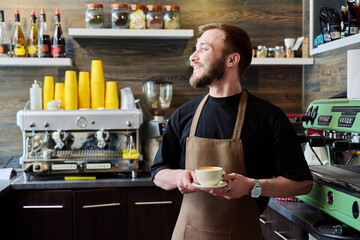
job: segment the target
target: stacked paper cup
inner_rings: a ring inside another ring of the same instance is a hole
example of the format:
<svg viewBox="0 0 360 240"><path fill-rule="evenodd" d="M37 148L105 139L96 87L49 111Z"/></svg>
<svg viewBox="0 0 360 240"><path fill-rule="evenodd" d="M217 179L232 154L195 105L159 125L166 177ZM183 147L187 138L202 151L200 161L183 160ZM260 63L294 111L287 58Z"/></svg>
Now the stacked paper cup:
<svg viewBox="0 0 360 240"><path fill-rule="evenodd" d="M54 84L53 77L51 76L45 76L44 78L43 95L43 106L44 110L48 110L47 105L47 103L53 100L54 100Z"/></svg>
<svg viewBox="0 0 360 240"><path fill-rule="evenodd" d="M65 110L76 110L78 109L78 105L77 86L77 81L76 72L74 71L66 71L65 74L64 92L65 104Z"/></svg>
<svg viewBox="0 0 360 240"><path fill-rule="evenodd" d="M85 72L81 71L80 73L79 71L79 77L78 96L78 100L79 100L78 104L80 109L82 108L85 109L89 109L91 104L90 101L90 89L89 76L89 72Z"/></svg>
<svg viewBox="0 0 360 240"><path fill-rule="evenodd" d="M106 87L105 104L105 109L109 110L114 109L119 109L119 103L117 89L117 83L115 82L110 81L106 83Z"/></svg>
<svg viewBox="0 0 360 240"><path fill-rule="evenodd" d="M64 104L65 106L64 90L64 83L55 83L55 87L54 100L60 100L61 102L61 107L59 108L64 109L65 109Z"/></svg>
<svg viewBox="0 0 360 240"><path fill-rule="evenodd" d="M93 60L91 66L91 88L90 86L91 92L91 108L95 110L99 108L104 108L105 92L105 85L104 81L103 70L102 61L100 60Z"/></svg>

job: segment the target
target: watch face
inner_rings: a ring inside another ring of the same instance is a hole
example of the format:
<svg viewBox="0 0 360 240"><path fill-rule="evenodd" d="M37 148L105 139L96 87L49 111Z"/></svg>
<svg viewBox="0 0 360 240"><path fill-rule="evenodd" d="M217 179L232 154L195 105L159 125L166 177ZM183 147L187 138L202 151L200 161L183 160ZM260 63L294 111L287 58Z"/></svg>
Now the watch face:
<svg viewBox="0 0 360 240"><path fill-rule="evenodd" d="M253 188L252 195L254 197L259 197L261 192L261 189L259 188L255 188L254 190Z"/></svg>

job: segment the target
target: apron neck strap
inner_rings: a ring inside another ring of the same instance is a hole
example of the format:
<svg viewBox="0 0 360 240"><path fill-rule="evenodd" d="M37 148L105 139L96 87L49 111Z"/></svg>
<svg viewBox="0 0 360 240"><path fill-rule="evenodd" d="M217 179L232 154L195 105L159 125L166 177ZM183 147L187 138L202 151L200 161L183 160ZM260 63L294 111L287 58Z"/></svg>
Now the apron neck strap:
<svg viewBox="0 0 360 240"><path fill-rule="evenodd" d="M200 103L194 115L190 131L189 137L191 137L195 136L195 134L198 123L203 107L209 96L209 94L207 94Z"/></svg>
<svg viewBox="0 0 360 240"><path fill-rule="evenodd" d="M236 121L233 134L233 139L240 139L240 137L242 129L245 116L245 112L247 103L247 94L245 90L243 90L241 94ZM194 115L189 135L189 137L191 137L195 136L195 134L199 119L203 108L209 96L209 94L207 94L202 100L199 105Z"/></svg>
<svg viewBox="0 0 360 240"><path fill-rule="evenodd" d="M244 90L242 90L240 101L238 109L237 117L236 122L234 129L233 135L233 139L240 139L242 129L244 121L245 116L245 112L247 103L247 92Z"/></svg>

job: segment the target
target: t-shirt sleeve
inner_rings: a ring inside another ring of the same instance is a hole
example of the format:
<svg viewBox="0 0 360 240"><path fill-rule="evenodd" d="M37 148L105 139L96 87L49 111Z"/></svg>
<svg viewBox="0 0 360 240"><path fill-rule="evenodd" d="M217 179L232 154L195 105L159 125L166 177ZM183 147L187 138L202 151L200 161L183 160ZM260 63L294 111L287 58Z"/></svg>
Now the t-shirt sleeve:
<svg viewBox="0 0 360 240"><path fill-rule="evenodd" d="M308 180L312 180L312 176L310 170L306 161L302 150L301 145L297 138L295 131L289 120L283 112L279 108L279 111L272 112L274 115L273 120L269 123L273 126L269 127L271 132L268 136L272 136L270 140L271 147L269 148L273 151L274 161L274 173L275 177L280 176L296 181Z"/></svg>
<svg viewBox="0 0 360 240"><path fill-rule="evenodd" d="M156 174L161 170L166 169L176 169L180 168L181 145L179 144L178 129L177 112L175 112L170 118L168 122L164 133L162 139L158 152L155 156L153 164L151 167L151 174L152 180Z"/></svg>

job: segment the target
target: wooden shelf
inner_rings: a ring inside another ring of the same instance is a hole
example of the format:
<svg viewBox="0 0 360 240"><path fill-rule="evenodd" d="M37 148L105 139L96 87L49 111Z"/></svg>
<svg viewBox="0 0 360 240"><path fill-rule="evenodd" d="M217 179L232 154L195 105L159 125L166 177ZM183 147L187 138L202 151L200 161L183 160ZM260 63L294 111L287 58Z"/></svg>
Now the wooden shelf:
<svg viewBox="0 0 360 240"><path fill-rule="evenodd" d="M98 29L76 28L69 28L68 31L69 36L76 38L113 38L136 39L188 39L194 36L194 29Z"/></svg>
<svg viewBox="0 0 360 240"><path fill-rule="evenodd" d="M313 65L314 63L314 59L312 58L253 58L251 64L252 65Z"/></svg>
<svg viewBox="0 0 360 240"><path fill-rule="evenodd" d="M73 62L72 59L68 58L0 58L0 66L19 67L19 66L28 67L68 67L73 66Z"/></svg>

